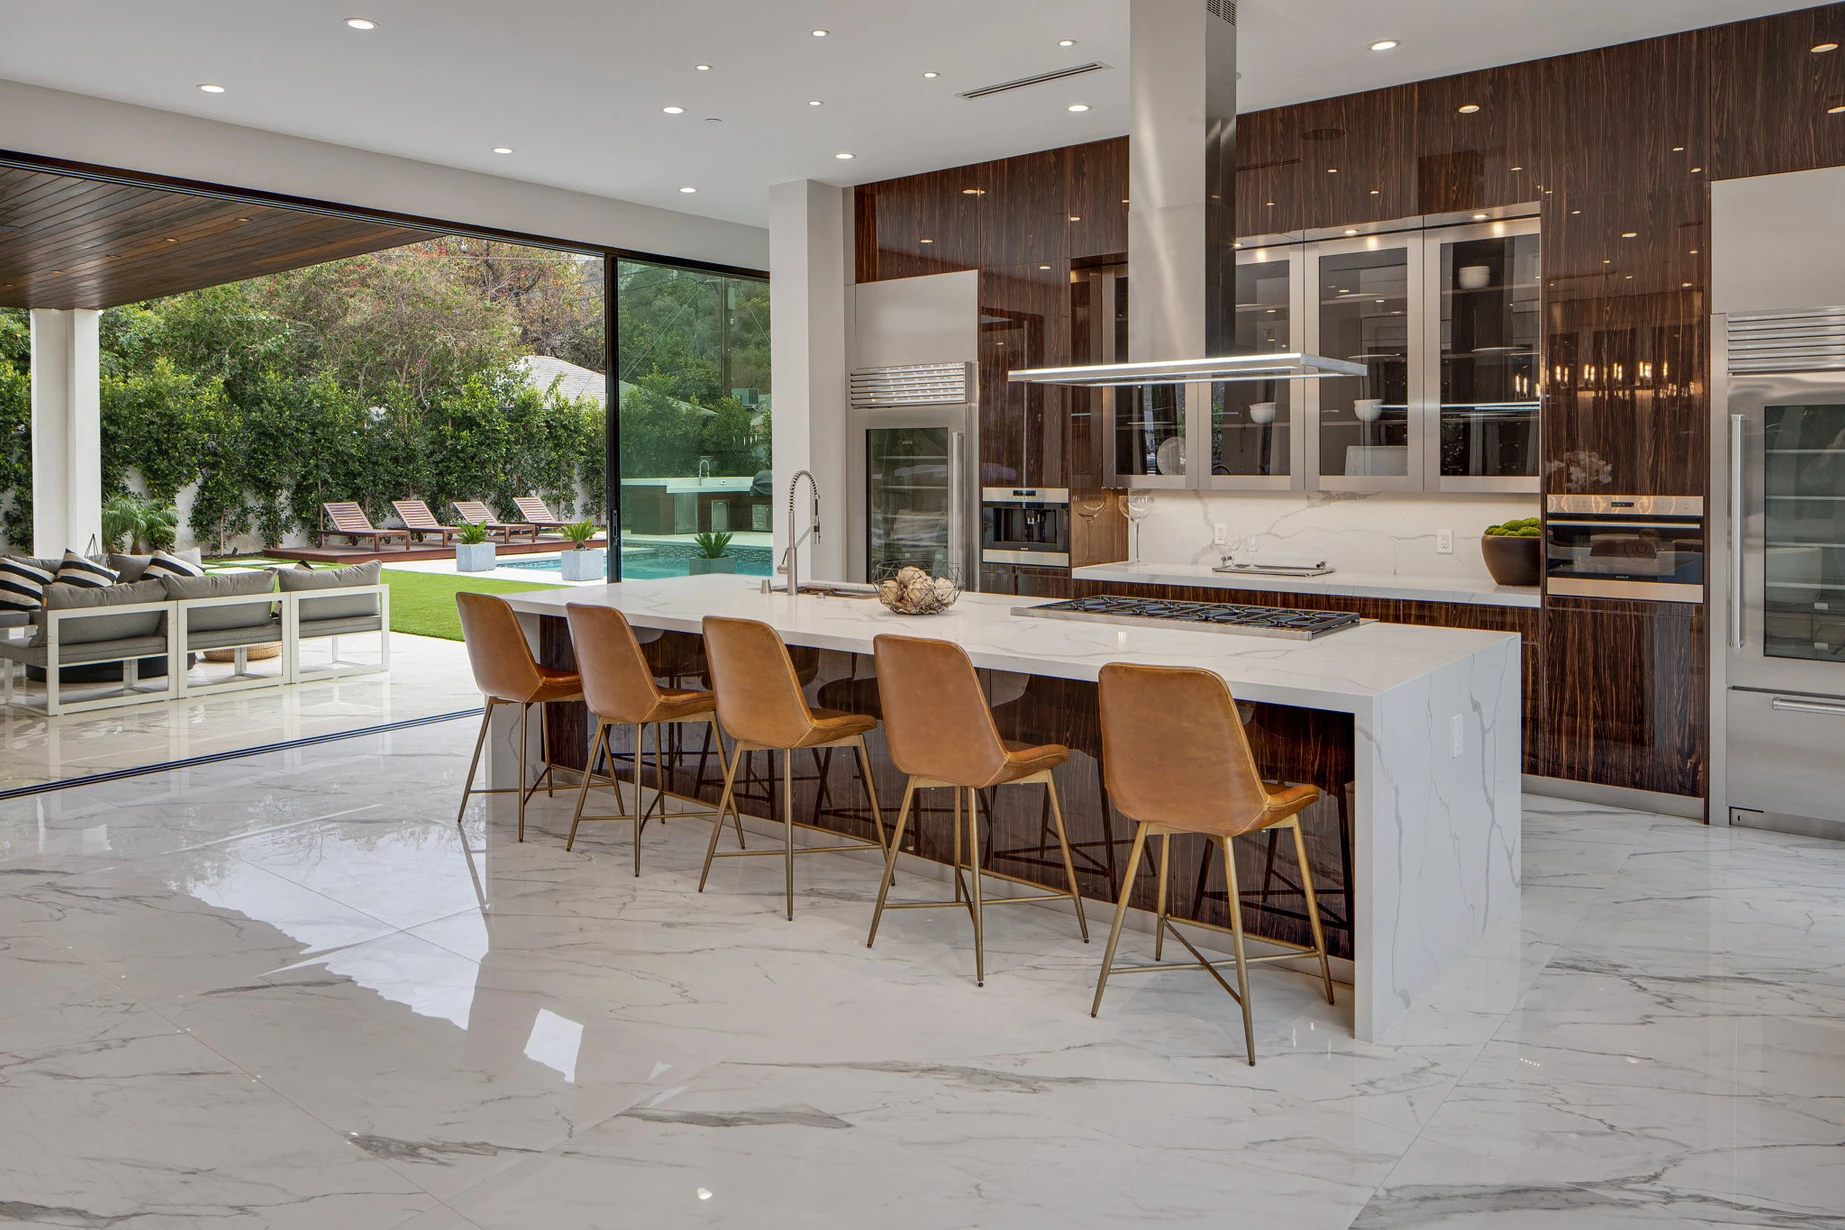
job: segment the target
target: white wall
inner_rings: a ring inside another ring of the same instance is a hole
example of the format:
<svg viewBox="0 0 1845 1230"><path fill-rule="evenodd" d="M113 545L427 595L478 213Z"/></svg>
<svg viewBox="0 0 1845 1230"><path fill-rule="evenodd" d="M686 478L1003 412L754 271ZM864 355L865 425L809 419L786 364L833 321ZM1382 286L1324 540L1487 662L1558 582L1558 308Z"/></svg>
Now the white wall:
<svg viewBox="0 0 1845 1230"><path fill-rule="evenodd" d="M1224 549L1213 545L1213 524L1223 522L1229 534L1254 538L1261 558L1323 558L1339 572L1488 580L1477 540L1486 526L1511 519L1539 515L1540 501L1536 495L1440 495L1317 493L1255 493L1156 491L1154 513L1140 524L1140 559L1146 562L1216 564ZM1454 550L1449 556L1436 552L1437 530L1453 532Z"/></svg>
<svg viewBox="0 0 1845 1230"><path fill-rule="evenodd" d="M768 266L768 233L764 229L555 188L13 82L0 80L0 149L213 183L668 256L760 269Z"/></svg>
<svg viewBox="0 0 1845 1230"><path fill-rule="evenodd" d="M1813 170L1712 183L1712 312L1724 313L1845 306L1845 228L1840 225L1841 210L1845 208L1845 167Z"/></svg>

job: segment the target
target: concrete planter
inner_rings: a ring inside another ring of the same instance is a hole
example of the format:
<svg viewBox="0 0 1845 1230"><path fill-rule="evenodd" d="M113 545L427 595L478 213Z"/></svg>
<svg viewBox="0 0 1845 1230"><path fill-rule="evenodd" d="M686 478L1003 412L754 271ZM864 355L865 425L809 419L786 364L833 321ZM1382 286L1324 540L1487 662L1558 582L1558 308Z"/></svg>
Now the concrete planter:
<svg viewBox="0 0 1845 1230"><path fill-rule="evenodd" d="M715 559L695 556L688 560L688 575L700 575L714 573L735 573L737 561L735 556L726 555Z"/></svg>
<svg viewBox="0 0 1845 1230"><path fill-rule="evenodd" d="M495 544L488 542L475 544L456 544L456 570L463 572L478 572L492 570L495 566Z"/></svg>
<svg viewBox="0 0 1845 1230"><path fill-rule="evenodd" d="M594 548L565 550L561 555L561 570L563 579L571 581L592 581L603 580L606 576L606 550Z"/></svg>

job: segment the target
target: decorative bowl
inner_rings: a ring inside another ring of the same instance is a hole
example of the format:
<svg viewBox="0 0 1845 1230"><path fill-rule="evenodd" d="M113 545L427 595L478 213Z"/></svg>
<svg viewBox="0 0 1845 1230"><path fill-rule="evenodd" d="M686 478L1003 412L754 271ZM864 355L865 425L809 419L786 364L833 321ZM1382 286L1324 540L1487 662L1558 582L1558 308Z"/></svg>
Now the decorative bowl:
<svg viewBox="0 0 1845 1230"><path fill-rule="evenodd" d="M943 612L954 604L962 592L959 585L952 577L933 577L922 569L910 565L899 570L878 584L878 598L885 607L894 613L904 615L929 615Z"/></svg>
<svg viewBox="0 0 1845 1230"><path fill-rule="evenodd" d="M1481 547L1485 564L1494 581L1500 586L1536 587L1540 582L1543 542L1542 538L1505 535L1486 535L1481 538Z"/></svg>

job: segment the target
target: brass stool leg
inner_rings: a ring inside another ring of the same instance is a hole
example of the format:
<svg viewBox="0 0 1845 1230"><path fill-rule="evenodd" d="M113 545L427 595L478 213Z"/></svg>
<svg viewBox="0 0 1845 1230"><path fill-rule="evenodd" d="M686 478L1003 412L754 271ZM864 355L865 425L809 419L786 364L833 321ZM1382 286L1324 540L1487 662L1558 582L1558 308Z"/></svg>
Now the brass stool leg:
<svg viewBox="0 0 1845 1230"><path fill-rule="evenodd" d="M793 750L783 750L781 754L782 762L782 818L785 830L785 903L787 920L793 922L794 868L794 806L792 770Z"/></svg>
<svg viewBox="0 0 1845 1230"><path fill-rule="evenodd" d="M596 733L589 750L585 769L581 780L576 804L566 846L567 853L573 849L574 840L581 822L591 776L598 753L604 745L606 739L607 725L599 720ZM619 807L619 796L617 792L617 801Z"/></svg>
<svg viewBox="0 0 1845 1230"><path fill-rule="evenodd" d="M856 737L855 743L861 780L867 797L881 848L890 849L889 843L875 788L868 748L862 735Z"/></svg>
<svg viewBox="0 0 1845 1230"><path fill-rule="evenodd" d="M1224 860L1237 976L1237 998L1242 1014L1245 1031L1248 1062L1253 1068L1256 1061L1241 905L1233 850L1230 837L1219 838Z"/></svg>
<svg viewBox="0 0 1845 1230"><path fill-rule="evenodd" d="M717 746L720 768L728 771L731 754L726 752L721 729L714 718L708 724L706 743L706 751L714 738ZM735 807L733 798L730 814L733 821L739 844L739 849L746 849L744 830L741 824L740 810ZM703 771L701 766L699 779L694 788L694 793L702 789ZM721 807L716 820L717 826L721 828L724 814ZM701 751L701 762L705 753Z"/></svg>
<svg viewBox="0 0 1845 1230"><path fill-rule="evenodd" d="M1329 1004L1335 1003L1334 993L1325 939L1315 891L1313 885L1304 836L1298 814L1290 821L1314 941L1321 968L1326 994Z"/></svg>
<svg viewBox="0 0 1845 1230"><path fill-rule="evenodd" d="M541 734L541 750L542 772L546 782L547 797L555 797L555 778L550 743L548 705L540 704Z"/></svg>
<svg viewBox="0 0 1845 1230"><path fill-rule="evenodd" d="M746 749L740 740L733 750L732 757L727 767L723 792L718 813L713 819L712 831L701 874L698 891L704 891L722 829L725 809L734 806L733 793L736 774L739 766L743 763Z"/></svg>
<svg viewBox="0 0 1845 1230"><path fill-rule="evenodd" d="M476 775L483 747L489 730L492 712L497 700L488 696L484 707L482 720L464 786L461 804L458 810L456 821L458 825L462 822L468 801L473 791L472 783Z"/></svg>
<svg viewBox="0 0 1845 1230"><path fill-rule="evenodd" d="M1163 944L1166 928L1168 897L1171 834L1161 834L1156 899L1156 935L1154 949L1154 959L1157 963L1163 959Z"/></svg>
<svg viewBox="0 0 1845 1230"><path fill-rule="evenodd" d="M1097 1016L1114 959L1124 921L1129 907L1129 900L1147 839L1148 824L1142 821L1137 827L1126 869L1124 887L1119 891L1115 916L1111 928L1092 1006L1091 1017Z"/></svg>
<svg viewBox="0 0 1845 1230"><path fill-rule="evenodd" d="M1090 941L1080 892L1074 870L1073 861L1059 795L1054 779L1047 775L1046 783L1047 795L1066 872L1068 884L1082 939L1086 944Z"/></svg>
<svg viewBox="0 0 1845 1230"><path fill-rule="evenodd" d="M969 859L972 863L970 888L976 962L976 986L984 986L984 948L981 876L982 867L978 812L977 792L971 788L967 790Z"/></svg>
<svg viewBox="0 0 1845 1230"><path fill-rule="evenodd" d="M519 773L517 823L517 840L522 843L524 839L526 806L529 795L526 789L526 755L530 704L522 704L520 714Z"/></svg>
<svg viewBox="0 0 1845 1230"><path fill-rule="evenodd" d="M886 851L885 874L881 882L867 941L867 948L873 946L887 897L889 888L894 878L894 867L898 854L901 840L909 815L916 788L913 777L907 781L893 837ZM955 874L959 877L958 867Z"/></svg>
<svg viewBox="0 0 1845 1230"><path fill-rule="evenodd" d="M963 813L963 793L960 787L954 787L953 821L953 858L955 889L955 901L962 901L965 896L965 886L962 875Z"/></svg>

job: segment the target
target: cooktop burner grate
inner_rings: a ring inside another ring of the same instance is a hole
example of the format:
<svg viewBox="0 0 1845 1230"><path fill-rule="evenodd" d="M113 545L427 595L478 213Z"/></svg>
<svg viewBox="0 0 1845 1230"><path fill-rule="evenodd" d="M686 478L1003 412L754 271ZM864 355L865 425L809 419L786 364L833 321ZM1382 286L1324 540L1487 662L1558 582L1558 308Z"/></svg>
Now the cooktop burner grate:
<svg viewBox="0 0 1845 1230"><path fill-rule="evenodd" d="M1163 600L1101 595L1035 606L1013 608L1013 614L1030 617L1148 624L1155 626L1178 624L1220 631L1308 640L1366 622L1354 613L1220 603Z"/></svg>

